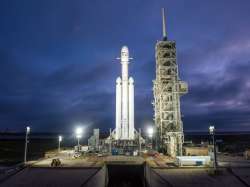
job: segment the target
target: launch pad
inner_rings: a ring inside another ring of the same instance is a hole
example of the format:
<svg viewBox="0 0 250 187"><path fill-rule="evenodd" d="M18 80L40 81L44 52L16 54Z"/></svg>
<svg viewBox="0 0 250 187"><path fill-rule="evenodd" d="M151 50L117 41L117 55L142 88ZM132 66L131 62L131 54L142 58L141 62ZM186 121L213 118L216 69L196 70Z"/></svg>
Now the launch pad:
<svg viewBox="0 0 250 187"><path fill-rule="evenodd" d="M138 133L135 129L134 134L134 139L116 139L115 134L115 129L106 140L105 138L105 143L102 150L106 150L113 155L131 155L135 156L140 154L142 150L142 147L145 147L145 139L141 137L140 129Z"/></svg>

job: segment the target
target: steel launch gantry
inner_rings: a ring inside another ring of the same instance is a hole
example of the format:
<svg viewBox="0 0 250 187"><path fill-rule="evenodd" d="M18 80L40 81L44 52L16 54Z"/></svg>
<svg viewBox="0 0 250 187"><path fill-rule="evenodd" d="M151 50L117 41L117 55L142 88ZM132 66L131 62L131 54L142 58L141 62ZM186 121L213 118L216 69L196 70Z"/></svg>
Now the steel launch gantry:
<svg viewBox="0 0 250 187"><path fill-rule="evenodd" d="M156 42L156 55L155 53L156 60L156 78L153 82L153 88L154 100L153 104L154 108L154 119L156 130L156 146L158 150L162 151L166 151L168 155L174 157L182 155L182 145L184 140L183 133L183 126L181 118L180 105L180 96L186 94L188 91L188 84L180 80L178 72L178 66L176 60L176 45L175 41L171 41L167 39L165 21L164 9L162 10L163 24L163 40Z"/></svg>

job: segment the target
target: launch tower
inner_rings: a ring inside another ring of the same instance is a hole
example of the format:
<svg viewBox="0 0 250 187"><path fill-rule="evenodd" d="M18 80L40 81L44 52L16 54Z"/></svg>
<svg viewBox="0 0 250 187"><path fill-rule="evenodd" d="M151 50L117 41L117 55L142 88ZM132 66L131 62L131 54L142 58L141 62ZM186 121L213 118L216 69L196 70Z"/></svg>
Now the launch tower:
<svg viewBox="0 0 250 187"><path fill-rule="evenodd" d="M178 72L178 66L176 60L176 45L175 41L168 40L166 32L166 28L164 8L162 11L163 34L163 38L161 41L157 41L155 49L156 51L156 78L153 82L154 106L154 119L156 130L156 143L158 151L166 151L168 155L174 157L182 155L183 133L183 126L181 118L180 105L180 96L186 94L188 91L188 84L180 80Z"/></svg>

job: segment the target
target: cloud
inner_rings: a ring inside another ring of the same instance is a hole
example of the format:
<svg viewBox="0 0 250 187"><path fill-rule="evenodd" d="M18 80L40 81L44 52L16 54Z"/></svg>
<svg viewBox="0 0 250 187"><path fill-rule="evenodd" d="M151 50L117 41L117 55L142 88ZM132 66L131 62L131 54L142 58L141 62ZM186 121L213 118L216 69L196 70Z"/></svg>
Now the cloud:
<svg viewBox="0 0 250 187"><path fill-rule="evenodd" d="M115 59L119 54L121 46L125 44L129 46L131 54L134 58L130 65L130 74L135 80L135 109L136 127L142 127L153 119L153 106L152 81L155 77L155 42L161 38L161 19L160 10L162 6L167 7L167 28L169 39L176 40L180 78L189 83L189 93L181 98L181 104L185 130L200 129L206 130L209 122L213 122L219 129L250 130L249 103L250 81L249 77L250 67L249 55L250 45L249 31L250 25L248 21L250 4L244 1L240 3L232 1L210 2L199 3L199 10L197 10L197 1L192 0L187 3L179 1L155 1L143 2L139 0L126 2L123 6L123 10L130 9L121 13L121 4L117 1L111 1L108 5L98 1L78 1L74 2L62 1L59 6L48 0L38 4L30 2L22 3L17 1L10 4L1 3L0 10L0 42L0 129L8 128L22 130L27 122L32 124L37 131L69 131L76 122L86 122L92 127L99 127L106 131L110 127L114 128L115 118L115 78L120 75L120 64Z"/></svg>

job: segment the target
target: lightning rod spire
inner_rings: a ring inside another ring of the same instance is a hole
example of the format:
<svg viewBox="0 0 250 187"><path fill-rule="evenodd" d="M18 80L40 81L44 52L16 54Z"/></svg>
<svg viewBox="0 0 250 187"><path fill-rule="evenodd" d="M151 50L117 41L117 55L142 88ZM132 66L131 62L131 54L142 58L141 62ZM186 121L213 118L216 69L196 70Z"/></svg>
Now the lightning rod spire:
<svg viewBox="0 0 250 187"><path fill-rule="evenodd" d="M165 10L166 9L162 8L162 19L163 33L163 40L167 40L166 26L165 14Z"/></svg>

